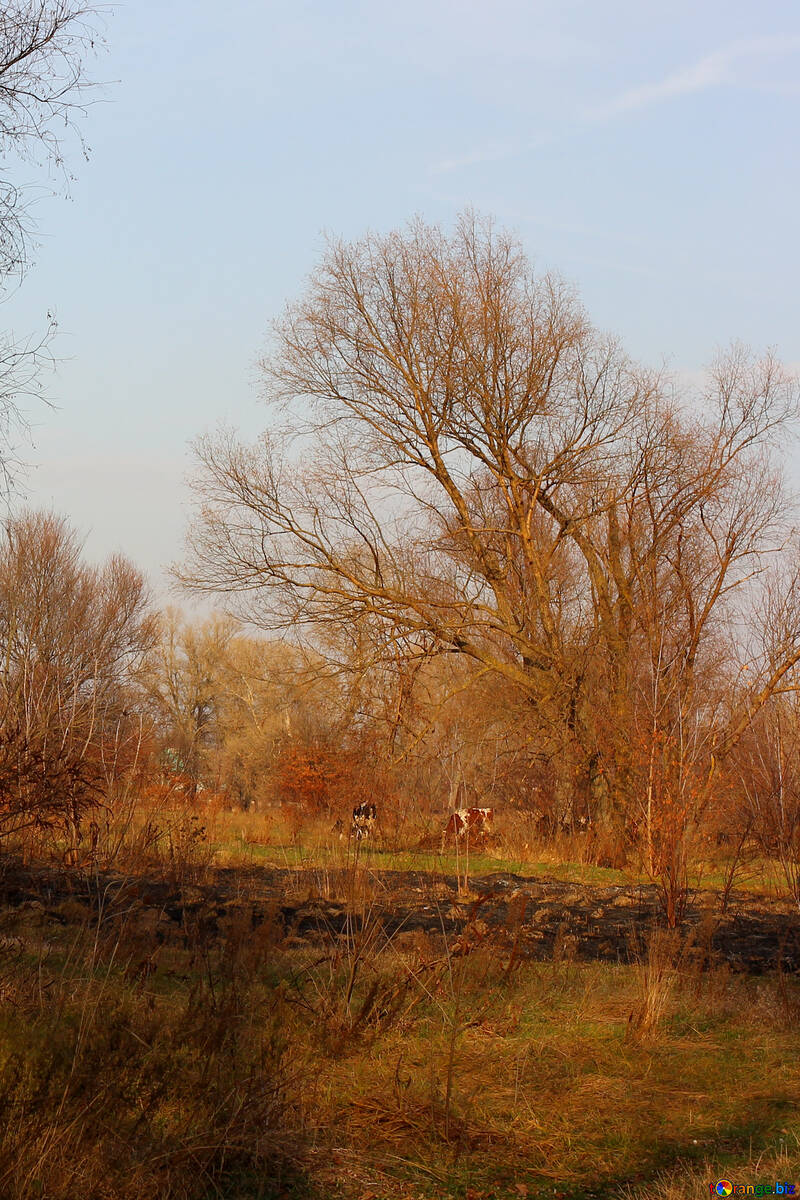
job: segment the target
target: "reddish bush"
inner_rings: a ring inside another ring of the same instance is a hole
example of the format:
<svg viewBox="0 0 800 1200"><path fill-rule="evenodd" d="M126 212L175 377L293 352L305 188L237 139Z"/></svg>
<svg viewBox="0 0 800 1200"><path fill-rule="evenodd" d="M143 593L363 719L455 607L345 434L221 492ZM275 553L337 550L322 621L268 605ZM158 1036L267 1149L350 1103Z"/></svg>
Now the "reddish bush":
<svg viewBox="0 0 800 1200"><path fill-rule="evenodd" d="M276 766L276 782L279 795L283 801L295 805L309 813L326 815L347 810L364 801L374 799L374 786L368 787L365 778L363 765L354 751L320 744L307 744L289 743L282 752Z"/></svg>

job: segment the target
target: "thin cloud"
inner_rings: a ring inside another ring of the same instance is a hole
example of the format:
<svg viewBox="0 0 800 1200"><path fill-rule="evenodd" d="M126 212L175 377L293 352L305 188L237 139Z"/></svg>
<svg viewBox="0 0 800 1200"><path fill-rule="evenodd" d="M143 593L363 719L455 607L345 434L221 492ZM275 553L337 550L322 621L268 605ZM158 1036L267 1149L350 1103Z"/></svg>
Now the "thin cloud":
<svg viewBox="0 0 800 1200"><path fill-rule="evenodd" d="M518 142L487 145L461 155L443 159L431 165L430 169L433 174L444 173L466 167L502 161L517 156L522 153L550 144L556 140L555 134L543 134L535 138L526 140L523 144Z"/></svg>
<svg viewBox="0 0 800 1200"><path fill-rule="evenodd" d="M773 60L800 52L800 35L770 35L736 41L705 56L690 66L673 73L658 82L627 90L604 104L584 109L576 119L572 133L589 123L608 120L674 98L725 86L746 86L752 90L764 91L789 96L798 94L800 86L796 80L752 78L753 69L768 64ZM436 174L507 160L553 143L568 135L571 130L563 127L560 134L544 132L532 139L486 145L460 155L445 158L430 166L431 173Z"/></svg>
<svg viewBox="0 0 800 1200"><path fill-rule="evenodd" d="M800 35L771 35L734 42L711 53L690 66L672 74L655 83L628 90L601 106L585 111L584 116L591 120L608 119L677 97L704 91L717 87L741 84L745 81L748 68L770 59L781 57L800 51Z"/></svg>

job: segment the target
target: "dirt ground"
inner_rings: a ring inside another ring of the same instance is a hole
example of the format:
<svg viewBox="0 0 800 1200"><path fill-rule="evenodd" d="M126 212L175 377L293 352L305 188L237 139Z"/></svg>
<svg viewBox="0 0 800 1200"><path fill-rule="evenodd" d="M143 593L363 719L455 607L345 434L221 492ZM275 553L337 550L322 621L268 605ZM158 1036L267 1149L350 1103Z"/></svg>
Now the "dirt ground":
<svg viewBox="0 0 800 1200"><path fill-rule="evenodd" d="M648 930L659 921L659 897L654 886L604 886L566 882L542 876L527 877L501 872L470 878L466 889L454 876L408 871L286 869L262 867L222 868L205 872L202 882L183 883L102 873L71 875L63 871L6 863L0 881L0 904L8 910L38 912L40 920L64 923L95 913L146 912L160 942L175 942L201 927L210 938L233 916L250 921L254 929L268 921L275 924L288 944L310 943L354 931L368 912L370 921L380 920L388 938L419 932L457 944L466 931L473 942L487 938L507 944L522 959L629 962L644 944ZM714 892L698 892L690 898L685 917L689 950L701 966L724 963L737 972L760 974L778 969L792 973L800 970L800 916L785 902L747 892L733 893L724 913Z"/></svg>

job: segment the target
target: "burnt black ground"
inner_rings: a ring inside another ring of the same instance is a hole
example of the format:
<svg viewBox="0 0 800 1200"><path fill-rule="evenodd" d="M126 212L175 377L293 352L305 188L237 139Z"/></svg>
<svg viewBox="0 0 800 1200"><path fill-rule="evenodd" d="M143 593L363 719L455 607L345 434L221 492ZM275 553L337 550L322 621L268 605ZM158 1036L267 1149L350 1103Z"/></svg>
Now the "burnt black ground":
<svg viewBox="0 0 800 1200"><path fill-rule="evenodd" d="M9 915L20 908L37 911L42 919L60 923L75 919L75 910L112 916L126 910L148 911L159 940L172 940L199 922L211 938L235 915L256 927L270 920L290 944L342 936L360 926L367 913L370 922L380 921L388 937L418 932L437 938L502 941L524 959L626 962L643 946L650 930L662 922L658 891L653 885L603 886L501 872L470 878L466 893L453 876L408 871L368 870L355 875L345 870L294 869L269 867L221 868L204 872L202 880L190 884L144 876L135 877L103 872L73 873L45 867L33 868L6 861L0 875L0 903ZM785 902L746 892L734 892L724 913L715 894L703 891L689 898L684 921L691 953L701 966L726 962L733 970L750 974L800 970L800 916Z"/></svg>

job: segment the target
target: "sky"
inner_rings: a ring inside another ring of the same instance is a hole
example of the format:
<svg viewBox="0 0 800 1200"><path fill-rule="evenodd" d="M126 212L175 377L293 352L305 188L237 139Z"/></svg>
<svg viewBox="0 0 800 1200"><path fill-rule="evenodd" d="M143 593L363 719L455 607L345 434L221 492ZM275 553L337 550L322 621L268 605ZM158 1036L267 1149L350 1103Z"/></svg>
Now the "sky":
<svg viewBox="0 0 800 1200"><path fill-rule="evenodd" d="M285 303L300 295L329 233L347 237L394 228L416 214L447 226L467 206L516 231L538 270L556 270L576 285L595 324L616 334L635 359L692 377L734 338L800 365L797 288L800 277L800 7L795 0L662 0L292 0L128 0L106 11L106 51L88 66L99 87L80 127L91 151L86 162L72 144L70 194L30 166L20 168L17 181L35 187L38 242L33 269L4 303L5 328L22 337L44 329L49 311L58 319L57 370L44 381L50 404L29 407L33 440L21 450L28 464L11 505L53 508L80 529L92 561L123 551L148 573L157 597L167 596L167 565L180 558L188 514L193 439L225 422L252 438L267 424L255 364Z"/></svg>

